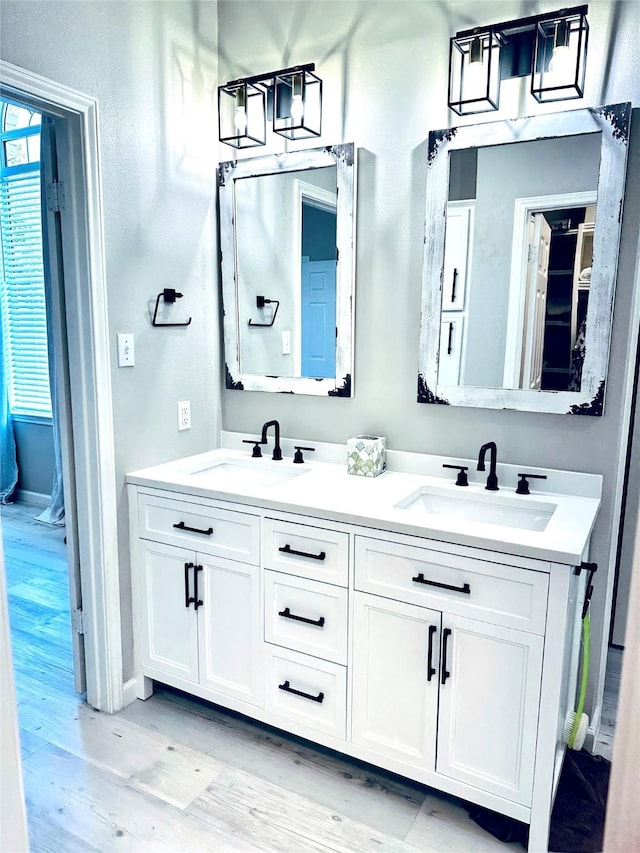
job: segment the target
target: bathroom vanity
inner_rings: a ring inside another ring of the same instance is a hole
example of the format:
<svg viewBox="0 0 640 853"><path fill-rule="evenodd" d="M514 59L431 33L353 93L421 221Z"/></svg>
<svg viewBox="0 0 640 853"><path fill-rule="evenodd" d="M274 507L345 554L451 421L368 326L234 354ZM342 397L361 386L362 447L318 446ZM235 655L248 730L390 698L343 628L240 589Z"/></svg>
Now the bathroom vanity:
<svg viewBox="0 0 640 853"><path fill-rule="evenodd" d="M229 447L128 475L138 697L148 698L156 680L339 751L531 824L529 850L546 850L551 809L564 754L563 727L574 705L585 571L580 571L600 501L600 476L498 465L500 492L485 491L484 476L470 469L470 486L461 489L443 463L464 461L389 451L386 472L375 478L348 476L344 446L317 446L312 463L292 464L292 442L283 441L284 460L253 459L241 436L226 434ZM532 480L530 496L514 493L521 471L547 475L547 480Z"/></svg>

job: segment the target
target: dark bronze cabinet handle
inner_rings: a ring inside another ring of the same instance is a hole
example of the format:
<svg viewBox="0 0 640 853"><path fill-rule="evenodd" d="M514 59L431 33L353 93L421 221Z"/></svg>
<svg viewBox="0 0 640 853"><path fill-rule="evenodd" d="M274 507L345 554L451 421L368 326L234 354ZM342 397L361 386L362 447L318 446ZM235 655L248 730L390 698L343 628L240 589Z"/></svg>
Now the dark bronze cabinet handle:
<svg viewBox="0 0 640 853"><path fill-rule="evenodd" d="M203 601L199 599L198 590L198 573L203 570L202 565L194 565L194 599L192 599L194 602L194 609L196 610L203 605Z"/></svg>
<svg viewBox="0 0 640 853"><path fill-rule="evenodd" d="M296 695L318 703L322 703L324 699L324 693L321 692L316 696L292 688L289 681L285 680L283 684L278 685L279 689Z"/></svg>
<svg viewBox="0 0 640 853"><path fill-rule="evenodd" d="M432 666L433 650L433 642L434 636L437 631L437 626L433 625L429 625L428 648L427 673L427 681L431 681L432 677L436 674L436 669Z"/></svg>
<svg viewBox="0 0 640 853"><path fill-rule="evenodd" d="M292 555L305 557L321 561L324 561L326 557L326 553L322 551L318 554L314 554L297 550L292 549L290 545L286 544L278 549L280 552Z"/></svg>
<svg viewBox="0 0 640 853"><path fill-rule="evenodd" d="M207 529L200 529L187 526L184 522L180 522L172 525L173 527L180 530L196 533L209 536L213 534L213 530L212 526Z"/></svg>
<svg viewBox="0 0 640 853"><path fill-rule="evenodd" d="M456 297L456 291L458 272L457 268L454 268L453 273L452 279L451 296L451 302L454 302Z"/></svg>
<svg viewBox="0 0 640 853"><path fill-rule="evenodd" d="M194 563L185 563L184 568L184 576L185 598L185 607L189 608L190 604L196 600L189 595L189 570L194 567Z"/></svg>
<svg viewBox="0 0 640 853"><path fill-rule="evenodd" d="M417 576L412 578L413 582L449 590L466 594L470 594L470 585L466 582L460 587L430 580L425 578L423 573L419 573Z"/></svg>
<svg viewBox="0 0 640 853"><path fill-rule="evenodd" d="M449 355L451 355L453 350L453 322L449 322L447 353Z"/></svg>
<svg viewBox="0 0 640 853"><path fill-rule="evenodd" d="M293 614L290 612L290 608L288 606L283 610L278 612L278 615L285 618L320 627L323 627L325 623L325 618L321 616L316 620L311 619Z"/></svg>
<svg viewBox="0 0 640 853"><path fill-rule="evenodd" d="M443 630L442 641L443 646L442 657L442 661L441 684L444 685L447 679L452 674L447 669L447 662L448 640L452 632L448 627Z"/></svg>

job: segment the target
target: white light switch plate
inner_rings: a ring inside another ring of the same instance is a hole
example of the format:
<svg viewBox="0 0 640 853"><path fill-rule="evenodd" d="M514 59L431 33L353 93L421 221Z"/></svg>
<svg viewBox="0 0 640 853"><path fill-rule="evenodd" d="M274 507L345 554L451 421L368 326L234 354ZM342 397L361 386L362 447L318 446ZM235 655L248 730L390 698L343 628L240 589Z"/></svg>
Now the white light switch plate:
<svg viewBox="0 0 640 853"><path fill-rule="evenodd" d="M291 350L291 338L290 331L282 331L282 354L290 354Z"/></svg>
<svg viewBox="0 0 640 853"><path fill-rule="evenodd" d="M118 367L127 367L134 366L135 362L134 339L133 333L117 333L118 353Z"/></svg>

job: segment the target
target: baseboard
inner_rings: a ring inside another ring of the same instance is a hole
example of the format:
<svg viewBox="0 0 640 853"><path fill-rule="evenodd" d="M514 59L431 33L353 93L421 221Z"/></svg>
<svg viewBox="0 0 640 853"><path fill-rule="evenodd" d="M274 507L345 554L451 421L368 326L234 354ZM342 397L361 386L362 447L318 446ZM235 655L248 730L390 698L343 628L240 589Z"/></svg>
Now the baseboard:
<svg viewBox="0 0 640 853"><path fill-rule="evenodd" d="M48 506L51 497L48 495L26 490L17 490L16 495L16 501L44 508Z"/></svg>
<svg viewBox="0 0 640 853"><path fill-rule="evenodd" d="M123 688L123 708L133 703L137 698L137 681L134 677L124 683Z"/></svg>

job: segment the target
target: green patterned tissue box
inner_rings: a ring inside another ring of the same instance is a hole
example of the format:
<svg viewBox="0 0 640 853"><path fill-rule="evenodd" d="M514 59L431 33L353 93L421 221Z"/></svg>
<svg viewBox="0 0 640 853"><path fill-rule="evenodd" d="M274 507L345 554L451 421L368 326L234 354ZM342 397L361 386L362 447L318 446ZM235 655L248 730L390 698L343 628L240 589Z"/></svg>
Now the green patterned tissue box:
<svg viewBox="0 0 640 853"><path fill-rule="evenodd" d="M385 467L386 437L359 435L347 440L347 468L349 474L374 477L382 473Z"/></svg>

